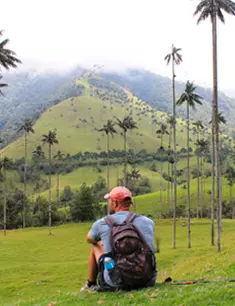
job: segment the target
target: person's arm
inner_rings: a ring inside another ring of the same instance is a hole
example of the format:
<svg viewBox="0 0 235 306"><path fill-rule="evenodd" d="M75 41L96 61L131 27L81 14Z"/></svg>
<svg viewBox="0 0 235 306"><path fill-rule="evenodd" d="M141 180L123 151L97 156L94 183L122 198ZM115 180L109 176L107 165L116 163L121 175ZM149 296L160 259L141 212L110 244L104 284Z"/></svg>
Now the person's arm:
<svg viewBox="0 0 235 306"><path fill-rule="evenodd" d="M87 242L92 244L94 245L99 241L101 240L100 233L100 220L99 220L94 223L93 224L90 231L88 232L87 237Z"/></svg>
<svg viewBox="0 0 235 306"><path fill-rule="evenodd" d="M91 231L89 231L87 235L87 242L93 244L94 246L97 242L97 241L93 239L91 235Z"/></svg>

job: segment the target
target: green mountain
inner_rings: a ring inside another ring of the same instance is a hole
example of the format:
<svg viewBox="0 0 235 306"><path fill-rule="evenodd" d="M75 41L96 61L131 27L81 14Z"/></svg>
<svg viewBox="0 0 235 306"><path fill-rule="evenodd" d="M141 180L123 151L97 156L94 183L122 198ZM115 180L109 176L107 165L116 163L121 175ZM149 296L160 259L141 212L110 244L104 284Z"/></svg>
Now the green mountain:
<svg viewBox="0 0 235 306"><path fill-rule="evenodd" d="M147 104L134 96L128 91L119 85L88 72L87 71L84 75L74 82L74 86L79 88L79 96L71 96L67 99L49 108L41 114L34 126L35 134L30 134L28 138L28 149L31 153L37 145L41 144L42 134L46 134L50 130L57 130L59 144L54 146L54 150L60 150L67 154L74 155L80 152L94 152L106 150L106 135L97 131L109 119L114 119L114 117L123 118L127 115L133 116L133 118L138 124L138 129L128 132L128 148L139 151L145 149L150 152L154 152L160 145L160 136L157 137L156 132L158 128L157 123L166 123L167 115L161 111L157 111ZM21 137L10 144L3 149L2 153L14 158L19 158L24 156L24 137ZM185 147L185 139L182 135L186 129L183 122L179 120L177 125L181 126L178 130L178 148ZM123 140L120 133L112 139L111 138L110 149L123 149ZM164 137L164 144L166 148L168 144L168 137Z"/></svg>
<svg viewBox="0 0 235 306"><path fill-rule="evenodd" d="M84 70L78 67L76 70L72 71L68 74L38 74L34 72L16 73L11 73L4 75L4 82L8 84L8 88L4 89L4 96L1 97L0 108L0 128L5 144L7 144L18 137L17 131L22 121L27 118L33 118L34 120L38 119L43 112L49 107L58 103L72 96L79 96L81 93L81 89L78 85L74 84L73 80L81 76Z"/></svg>
<svg viewBox="0 0 235 306"><path fill-rule="evenodd" d="M71 82L67 81L67 85L59 86L57 93L61 92L61 100L64 94L68 96L62 101L58 101L39 114L39 118L36 119L34 126L35 134L30 134L28 138L28 157L31 158L32 152L37 145L41 144L42 134L47 134L49 130L56 129L59 144L53 146L53 156L59 149L66 155L76 155L80 152L99 152L106 151L106 135L97 131L109 119L115 120L115 116L121 119L128 115L132 116L138 125L138 129L128 132L127 137L128 149L132 149L134 153L143 150L150 152L156 152L160 145L160 136L156 134L156 130L159 129L159 124L166 123L167 118L167 114L150 106L150 105L135 96L129 91L120 85L105 78L103 78L92 73L85 71L77 78L72 78ZM96 171L94 164L99 163L99 161L93 161L92 165L82 167L74 168L67 173L65 170L60 179L60 190L69 185L76 190L84 181L88 184L94 183L100 175L106 179L106 167L100 165L101 173ZM148 177L151 185L152 191L159 191L159 179L160 163L156 162L157 173L150 170L154 159L147 160L138 165L141 175ZM1 154L18 160L24 156L24 137L20 137L2 149ZM178 151L186 147L186 125L185 121L179 118L177 121L177 147ZM111 169L111 184L113 187L122 175L122 166L120 162L119 165L112 164ZM119 129L117 128L119 133L110 141L110 150L122 150L123 146L123 138ZM22 187L18 175L15 173L10 176L11 182L9 188ZM57 176L55 174L52 179L52 194L55 198ZM191 127L190 143L193 148L197 136ZM28 191L28 195L33 195L35 192L35 187L33 183L29 182ZM182 158L178 164L179 169L185 169L186 165L186 161ZM169 139L168 134L163 137L163 146L167 149ZM223 144L232 146L232 141L225 136ZM195 157L191 157L191 169L196 168L196 162ZM205 129L204 133L204 137L210 137L209 129ZM182 186L182 202L185 201L185 190ZM167 173L168 163L163 164L163 171ZM164 180L164 188L167 188L167 181ZM45 191L44 195L47 195L46 187L40 191ZM48 147L45 145L44 150L48 153ZM46 180L46 174L41 177ZM184 179L185 172L181 178ZM164 198L166 202L166 191Z"/></svg>
<svg viewBox="0 0 235 306"><path fill-rule="evenodd" d="M0 108L0 132L5 142L1 146L5 146L19 137L18 130L21 123L25 118L31 118L35 121L49 108L63 101L72 97L77 97L83 94L83 87L74 81L81 77L86 70L80 67L78 67L71 72L62 74L50 73L38 74L34 72L20 73L11 73L4 75L4 82L10 86L4 90L4 95L1 99ZM171 80L167 78L151 73L151 72L138 69L133 69L122 73L108 73L102 74L102 78L112 82L125 88L138 98L146 102L153 108L160 111L170 112L171 108ZM219 95L220 107L228 121L227 127L224 131L231 135L235 126L233 118L233 113L235 110L235 101L222 93ZM211 90L198 87L198 93L203 97L205 101L202 107L198 107L196 112L191 112L191 119L194 120L202 119L207 124L210 112L210 102L212 98ZM177 96L184 90L184 83L177 82L176 86ZM185 112L184 108L177 108L178 117L185 117ZM110 82L106 82L106 91L109 91Z"/></svg>
<svg viewBox="0 0 235 306"><path fill-rule="evenodd" d="M121 73L102 73L103 77L117 83L131 91L136 96L150 104L153 108L167 112L171 112L172 96L172 87L171 81L169 78L154 74L154 73L140 69L131 69ZM197 89L197 93L203 98L204 102L202 107L197 107L196 112L191 112L191 118L194 120L202 120L207 125L210 118L212 95L211 89L205 88L198 86ZM230 133L235 127L233 115L235 111L235 99L230 98L220 91L219 96L219 103L220 111L222 111L228 122L226 131ZM176 93L178 97L184 89L185 85L183 82L176 82ZM181 107L176 109L178 117L185 117L185 108Z"/></svg>

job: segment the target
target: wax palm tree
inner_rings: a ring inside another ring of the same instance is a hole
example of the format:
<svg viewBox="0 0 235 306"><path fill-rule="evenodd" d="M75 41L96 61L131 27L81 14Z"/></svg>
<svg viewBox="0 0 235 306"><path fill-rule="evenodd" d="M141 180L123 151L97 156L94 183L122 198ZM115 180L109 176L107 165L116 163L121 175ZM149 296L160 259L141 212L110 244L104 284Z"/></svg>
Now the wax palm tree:
<svg viewBox="0 0 235 306"><path fill-rule="evenodd" d="M25 120L22 124L18 131L19 132L24 132L24 144L25 148L24 165L24 193L26 196L27 178L27 142L29 133L34 133L33 124L32 120L28 119L25 119ZM26 222L26 217L25 204L24 202L23 213L23 228L25 228Z"/></svg>
<svg viewBox="0 0 235 306"><path fill-rule="evenodd" d="M53 234L52 233L51 231L52 219L52 211L51 194L51 160L52 154L51 150L53 145L56 144L58 144L58 141L56 137L56 130L54 131L49 131L47 135L46 134L42 135L42 143L44 144L48 144L49 152L48 156L49 160L49 235Z"/></svg>
<svg viewBox="0 0 235 306"><path fill-rule="evenodd" d="M117 124L122 131L122 133L124 141L124 152L125 156L124 161L124 186L126 186L127 180L127 131L130 130L137 129L137 123L134 121L133 121L132 117L128 116L125 116L123 120L121 120L116 117L117 123Z"/></svg>
<svg viewBox="0 0 235 306"><path fill-rule="evenodd" d="M212 183L212 194L214 195L213 200L213 205L214 207L215 187L215 136L213 132L212 134L212 169L214 169L212 177L213 178ZM219 130L220 133L220 125L222 124L226 124L227 122L226 118L225 117L222 112L219 112L216 117L217 119ZM223 169L222 171L223 165L223 161L221 157L220 158L220 201L222 204L222 177ZM222 232L222 207L220 210L220 228ZM219 148L221 152L221 142L219 142ZM211 124L213 123L213 120L212 120L208 123ZM212 238L212 245L214 245L214 241ZM213 124L212 126L212 132L213 130ZM217 217L218 219L218 216Z"/></svg>
<svg viewBox="0 0 235 306"><path fill-rule="evenodd" d="M168 118L167 121L169 132L168 152L168 157L170 157L172 146L171 142L172 140L172 130L174 126L174 121L175 121L173 117L172 116ZM172 197L170 201L170 193L172 196L172 191L171 193L172 187L172 180L171 182L170 178L172 175L172 164L171 164L168 159L168 192L167 196L168 202L168 208L170 208L170 204L172 201Z"/></svg>
<svg viewBox="0 0 235 306"><path fill-rule="evenodd" d="M40 164L45 158L45 154L41 146L39 144L32 153L32 158L36 165L39 176L39 180L36 185L36 188L38 192L38 198L40 198L40 186L41 188L40 179Z"/></svg>
<svg viewBox="0 0 235 306"><path fill-rule="evenodd" d="M199 171L200 163L200 157L198 153L197 156L197 170L198 174L197 179L197 218L199 218L199 210L200 194L200 174L199 176L200 170ZM203 131L204 127L201 121L197 121L193 123L193 125L196 129L197 133L197 141L201 140L200 139L200 134L202 129Z"/></svg>
<svg viewBox="0 0 235 306"><path fill-rule="evenodd" d="M161 124L160 127L156 132L161 138L161 144L160 148L161 156L161 161L160 178L160 204L161 216L162 214L163 209L162 196L162 176L163 168L162 170L163 164L163 154L164 150L163 143L163 139L164 135L169 135L169 132L167 130L167 126L165 124Z"/></svg>
<svg viewBox="0 0 235 306"><path fill-rule="evenodd" d="M233 186L235 182L235 169L231 166L229 166L226 171L225 174L225 178L227 179L229 187L230 187L230 205L233 205L233 210L232 217L234 220L235 216L235 210L232 191L233 190Z"/></svg>
<svg viewBox="0 0 235 306"><path fill-rule="evenodd" d="M127 174L127 175L133 183L132 186L133 193L132 191L134 198L133 196L134 205L135 213L137 209L136 204L136 200L135 198L136 194L135 190L136 188L136 184L137 180L141 177L140 170L135 168L134 166L133 166L130 173Z"/></svg>
<svg viewBox="0 0 235 306"><path fill-rule="evenodd" d="M207 156L209 152L208 146L209 148L209 143L208 141L203 139L200 139L196 141L197 153L197 154L200 158L200 167L199 172L201 173L200 188L200 199L201 213L201 217L203 217L203 158Z"/></svg>
<svg viewBox="0 0 235 306"><path fill-rule="evenodd" d="M221 123L226 124L227 122L226 118L225 117L222 112L219 112L217 115L218 124L220 125ZM212 124L212 120L208 123L211 124Z"/></svg>
<svg viewBox="0 0 235 306"><path fill-rule="evenodd" d="M189 110L190 106L194 111L195 109L197 104L201 105L202 103L201 99L202 99L199 95L195 93L196 87L193 82L191 82L187 81L185 88L185 90L182 94L177 102L177 106L178 105L186 104L187 116L187 174L188 172L187 179L187 188L188 208L188 248L191 248L191 232L190 217L191 213L190 196L190 161L189 142L189 131L190 133L189 126L190 124L189 119Z"/></svg>
<svg viewBox="0 0 235 306"><path fill-rule="evenodd" d="M4 157L4 158L0 160L0 171L4 172L3 173L4 185L4 202L3 215L4 221L3 219L4 231L4 236L6 236L6 232L7 218L7 179L6 172L12 168L12 164L11 160L7 157Z"/></svg>
<svg viewBox="0 0 235 306"><path fill-rule="evenodd" d="M212 112L212 120L208 123L210 124L212 124L211 131L212 143L212 181L211 200L211 245L213 246L215 245L214 238L214 213L215 193L215 169L215 136L213 124L212 123L215 121L213 120L214 112ZM221 123L226 124L226 120L222 112L219 112L216 117L217 117L217 121L220 126ZM220 179L220 199L222 196L222 179ZM222 229L222 220L220 220L220 229ZM222 213L222 209L220 209L220 214ZM218 220L218 215L217 217L217 222ZM220 158L220 162L222 162L221 160ZM221 168L220 166L220 170L221 172Z"/></svg>
<svg viewBox="0 0 235 306"><path fill-rule="evenodd" d="M8 70L11 68L17 68L17 64L20 64L21 62L15 55L17 54L11 50L6 48L7 44L9 43L9 39L5 39L0 42L0 67L2 67ZM3 31L0 31L0 38L3 34Z"/></svg>
<svg viewBox="0 0 235 306"><path fill-rule="evenodd" d="M59 208L60 197L59 193L60 181L60 164L57 169L57 178L56 195L56 200L57 208ZM54 159L58 161L58 162L62 162L64 158L64 155L59 149L54 157Z"/></svg>
<svg viewBox="0 0 235 306"><path fill-rule="evenodd" d="M111 120L108 120L106 124L104 124L102 128L98 129L98 131L106 134L107 144L107 186L109 191L110 189L110 169L109 165L110 159L110 135L113 139L115 133L116 135L117 133L117 132L115 128L116 123Z"/></svg>
<svg viewBox="0 0 235 306"><path fill-rule="evenodd" d="M174 162L173 166L174 170L174 184L173 215L173 248L176 248L176 215L177 195L177 179L176 174L177 170L176 155L176 102L175 81L175 77L176 79L175 70L175 65L179 65L183 61L182 56L179 51L183 50L180 48L176 48L172 43L172 48L171 53L167 54L165 58L165 60L169 66L170 62L172 63L172 107L173 127L173 133L174 153Z"/></svg>
<svg viewBox="0 0 235 306"><path fill-rule="evenodd" d="M199 15L197 23L199 23L209 18L211 19L212 27L212 36L213 58L213 97L212 120L212 131L215 135L215 146L211 145L215 151L212 157L216 159L212 162L215 166L216 170L216 190L217 212L217 252L221 252L221 243L220 239L221 225L221 211L222 207L221 190L221 177L220 160L219 137L219 124L217 119L218 109L218 90L217 55L217 18L225 24L225 20L223 12L225 12L231 15L235 15L235 5L234 1L228 0L201 0L197 6L194 15Z"/></svg>

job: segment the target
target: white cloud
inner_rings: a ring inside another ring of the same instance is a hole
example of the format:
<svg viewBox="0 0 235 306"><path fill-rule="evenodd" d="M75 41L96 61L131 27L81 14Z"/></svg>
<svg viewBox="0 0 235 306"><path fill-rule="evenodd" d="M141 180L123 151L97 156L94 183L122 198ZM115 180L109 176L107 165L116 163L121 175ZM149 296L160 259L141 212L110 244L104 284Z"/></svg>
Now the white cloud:
<svg viewBox="0 0 235 306"><path fill-rule="evenodd" d="M1 28L7 31L5 35L11 39L11 48L15 50L19 57L41 68L49 68L64 69L79 64L91 66L95 63L103 64L108 67L141 66L163 75L170 75L170 68L166 67L163 58L170 49L173 41L177 47L182 47L184 62L178 70L177 74L179 79L184 80L189 78L203 84L210 85L212 80L211 37L211 26L209 21L197 26L196 19L192 16L198 1L187 0L72 0L6 0L2 4ZM219 79L221 87L226 88L233 87L233 72L235 68L235 61L231 60L235 51L235 43L232 36L235 23L235 18L226 15L226 25L219 25Z"/></svg>

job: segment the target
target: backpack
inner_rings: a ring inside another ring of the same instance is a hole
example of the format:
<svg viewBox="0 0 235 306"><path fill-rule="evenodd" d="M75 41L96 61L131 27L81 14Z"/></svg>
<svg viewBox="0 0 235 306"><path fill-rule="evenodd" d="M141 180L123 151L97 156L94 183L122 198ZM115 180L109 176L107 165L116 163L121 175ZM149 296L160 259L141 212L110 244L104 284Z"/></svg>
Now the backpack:
<svg viewBox="0 0 235 306"><path fill-rule="evenodd" d="M120 274L123 284L124 288L129 289L135 289L143 287L150 281L154 278L155 274L156 267L156 263L155 256L146 242L142 234L138 229L133 223L134 219L139 216L134 213L130 213L124 222L120 224L115 223L114 219L110 216L105 217L105 221L111 228L110 240L111 252L117 268Z"/></svg>

